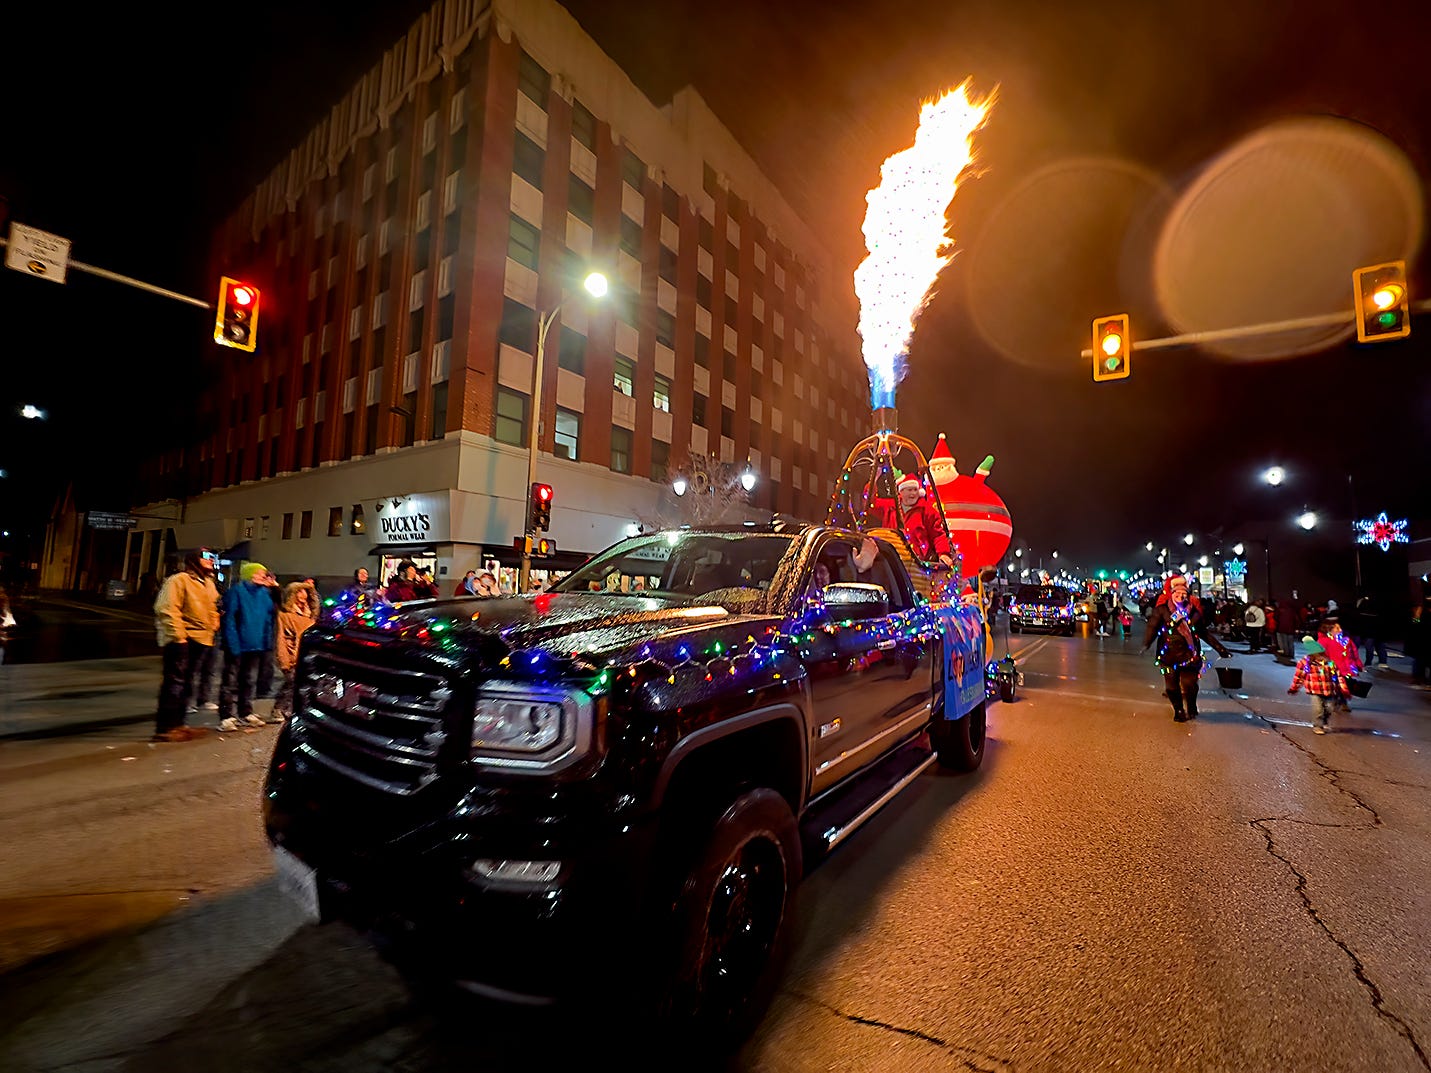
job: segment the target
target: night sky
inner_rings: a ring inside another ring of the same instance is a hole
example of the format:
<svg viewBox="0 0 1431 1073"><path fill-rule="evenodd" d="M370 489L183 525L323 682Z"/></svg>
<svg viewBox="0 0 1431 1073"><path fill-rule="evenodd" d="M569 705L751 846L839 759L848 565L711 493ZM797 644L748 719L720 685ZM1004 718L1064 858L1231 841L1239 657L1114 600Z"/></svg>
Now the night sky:
<svg viewBox="0 0 1431 1073"><path fill-rule="evenodd" d="M1431 70L1423 53L1431 22L1413 3L1007 3L572 0L567 9L658 104L691 82L832 246L840 271L824 286L848 288L862 251L863 198L885 157L911 142L919 101L972 75L976 92L998 88L998 103L977 142L978 173L964 182L949 214L958 252L919 324L900 396L901 429L927 445L944 430L963 469L994 453L994 484L1011 506L1019 541L1088 564L1133 564L1144 540L1286 518L1306 505L1345 519L1351 512L1348 475L1360 515L1384 510L1431 522L1431 318L1415 321L1411 339L1367 347L1307 339L1296 355L1280 340L1232 355L1190 348L1134 354L1129 381L1094 385L1082 350L1093 315L1131 312L1135 338L1349 309L1352 267L1410 254L1413 296L1425 286L1416 258L1427 206L1420 176L1431 176ZM427 5L356 3L217 7L224 21L204 24L180 4L78 17L56 5L12 17L7 51L0 186L11 217L71 237L74 257L206 298L214 285L204 274L208 233ZM18 529L46 512L45 480L76 471L87 506L120 510L136 458L186 425L211 347L204 312L78 275L63 288L0 271L0 464L13 472L0 520ZM1288 467L1289 485L1273 495L1255 477L1274 461ZM7 416L27 400L51 409L46 427Z"/></svg>

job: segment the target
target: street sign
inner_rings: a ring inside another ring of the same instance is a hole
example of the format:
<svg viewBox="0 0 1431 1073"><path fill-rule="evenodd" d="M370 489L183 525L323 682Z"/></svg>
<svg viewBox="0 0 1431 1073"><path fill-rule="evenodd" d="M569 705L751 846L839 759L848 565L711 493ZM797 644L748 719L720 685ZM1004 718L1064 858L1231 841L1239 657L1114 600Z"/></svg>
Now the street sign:
<svg viewBox="0 0 1431 1073"><path fill-rule="evenodd" d="M125 531L133 529L138 524L138 519L135 515L124 513L89 511L86 515L86 524L91 528L98 530L114 530Z"/></svg>
<svg viewBox="0 0 1431 1073"><path fill-rule="evenodd" d="M1200 584L1205 590L1211 587L1214 582L1214 568L1210 567L1200 567L1198 570L1198 580Z"/></svg>
<svg viewBox="0 0 1431 1073"><path fill-rule="evenodd" d="M6 254L6 267L61 284L64 284L71 244L68 239L12 221Z"/></svg>

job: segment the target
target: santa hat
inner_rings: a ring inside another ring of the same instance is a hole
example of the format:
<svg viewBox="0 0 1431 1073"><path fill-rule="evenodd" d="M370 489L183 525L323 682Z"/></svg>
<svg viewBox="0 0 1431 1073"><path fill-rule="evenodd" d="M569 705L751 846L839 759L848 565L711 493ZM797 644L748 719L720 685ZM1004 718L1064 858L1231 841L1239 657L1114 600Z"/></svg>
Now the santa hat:
<svg viewBox="0 0 1431 1073"><path fill-rule="evenodd" d="M912 488L917 490L921 488L920 481L916 475L909 474L899 480L897 486L901 492L907 488Z"/></svg>

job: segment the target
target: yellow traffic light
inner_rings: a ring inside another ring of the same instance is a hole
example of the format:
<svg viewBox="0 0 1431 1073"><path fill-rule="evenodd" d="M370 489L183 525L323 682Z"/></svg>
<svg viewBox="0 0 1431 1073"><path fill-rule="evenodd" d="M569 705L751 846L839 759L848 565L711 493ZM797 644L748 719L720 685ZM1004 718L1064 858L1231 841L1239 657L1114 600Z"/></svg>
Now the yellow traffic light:
<svg viewBox="0 0 1431 1073"><path fill-rule="evenodd" d="M214 341L222 345L250 352L255 351L257 336L256 332L260 303L260 290L253 285L227 277L221 277L214 332Z"/></svg>
<svg viewBox="0 0 1431 1073"><path fill-rule="evenodd" d="M1356 308L1357 337L1360 343L1403 338L1410 334L1409 305L1405 261L1396 261L1357 269L1353 273L1354 297Z"/></svg>
<svg viewBox="0 0 1431 1073"><path fill-rule="evenodd" d="M1127 378L1130 374L1130 362L1131 340L1128 314L1118 314L1094 319L1092 326L1093 378L1097 382Z"/></svg>

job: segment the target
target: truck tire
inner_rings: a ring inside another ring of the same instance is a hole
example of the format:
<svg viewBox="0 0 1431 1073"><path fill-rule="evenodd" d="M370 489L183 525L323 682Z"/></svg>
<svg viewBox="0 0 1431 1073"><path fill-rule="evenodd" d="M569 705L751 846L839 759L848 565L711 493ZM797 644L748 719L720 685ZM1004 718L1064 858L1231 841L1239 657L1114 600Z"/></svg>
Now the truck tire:
<svg viewBox="0 0 1431 1073"><path fill-rule="evenodd" d="M964 717L955 721L945 722L933 739L939 762L943 767L958 771L973 771L981 765L985 749L986 727L986 704L982 702Z"/></svg>
<svg viewBox="0 0 1431 1073"><path fill-rule="evenodd" d="M798 827L787 801L772 789L758 788L743 793L725 809L710 830L703 849L687 868L674 904L671 959L659 1002L662 1025L671 1037L733 1043L743 1038L770 1002L788 944L794 892L803 868Z"/></svg>

